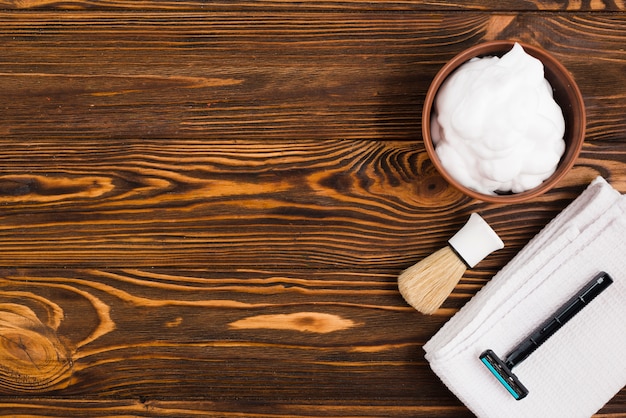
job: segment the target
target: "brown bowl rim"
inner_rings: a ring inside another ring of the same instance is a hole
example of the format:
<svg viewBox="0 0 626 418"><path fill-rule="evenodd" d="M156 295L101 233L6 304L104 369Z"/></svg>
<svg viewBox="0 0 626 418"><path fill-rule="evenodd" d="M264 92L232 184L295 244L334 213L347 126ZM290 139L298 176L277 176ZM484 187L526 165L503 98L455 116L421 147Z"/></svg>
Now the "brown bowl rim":
<svg viewBox="0 0 626 418"><path fill-rule="evenodd" d="M564 177L574 164L583 146L586 130L586 110L581 92L572 75L560 62L544 49L521 41L509 40L498 40L480 43L465 50L455 56L440 69L431 83L426 95L422 112L422 131L423 141L428 155L436 169L448 183L470 197L486 202L497 203L517 203L529 200L542 194L549 190ZM441 163L436 153L430 134L430 115L437 92L447 77L462 64L475 57L490 55L501 55L511 49L515 43L519 43L529 55L541 60L544 66L549 66L554 73L558 73L570 87L576 100L571 104L574 113L578 112L579 116L578 120L574 121L574 128L570 129L575 132L580 131L580 135L569 144L565 153L562 157L557 170L540 185L535 188L519 193L496 195L486 195L464 186L449 175Z"/></svg>

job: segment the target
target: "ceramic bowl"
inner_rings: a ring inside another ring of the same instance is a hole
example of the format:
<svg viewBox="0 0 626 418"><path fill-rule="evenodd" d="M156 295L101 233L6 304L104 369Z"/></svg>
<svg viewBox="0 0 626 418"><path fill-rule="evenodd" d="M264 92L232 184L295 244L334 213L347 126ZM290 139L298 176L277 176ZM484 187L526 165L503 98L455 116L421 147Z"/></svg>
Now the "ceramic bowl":
<svg viewBox="0 0 626 418"><path fill-rule="evenodd" d="M564 137L566 148L555 172L536 188L518 193L505 193L493 195L484 194L464 186L454 179L446 170L437 156L431 136L431 118L437 92L447 78L460 66L474 57L493 56L501 56L512 49L516 41L491 41L474 46L460 53L442 67L433 80L426 95L422 116L422 134L426 150L433 164L441 175L453 186L470 197L487 202L508 204L522 202L537 197L554 187L566 174L570 170L578 156L583 145L586 125L586 113L582 95L572 76L562 64L544 49L517 41L527 53L541 61L544 66L544 75L553 88L554 98L563 111L565 123L565 132Z"/></svg>

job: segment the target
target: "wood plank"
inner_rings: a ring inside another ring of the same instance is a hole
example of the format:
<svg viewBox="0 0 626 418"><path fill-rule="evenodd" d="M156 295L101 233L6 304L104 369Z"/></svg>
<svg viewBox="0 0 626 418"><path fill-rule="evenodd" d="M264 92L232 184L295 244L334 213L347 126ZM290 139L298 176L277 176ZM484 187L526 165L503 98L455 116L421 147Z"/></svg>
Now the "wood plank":
<svg viewBox="0 0 626 418"><path fill-rule="evenodd" d="M189 138L207 140L248 139L286 140L323 139L420 140L420 110L429 82L446 61L469 45L492 39L513 38L544 46L566 65L580 85L588 109L589 139L620 140L626 127L626 96L622 82L626 61L621 51L626 34L625 14L517 14L492 16L485 13L415 13L393 14L312 13L258 14L249 17L234 13L201 14L96 12L26 12L17 14L0 12L0 41L4 47L0 71L0 109L4 109L1 132L5 138L37 140L56 138L61 141L120 138Z"/></svg>
<svg viewBox="0 0 626 418"><path fill-rule="evenodd" d="M278 414L299 416L367 414L391 416L464 416L468 414L430 370L420 348L457 308L444 309L432 316L418 315L402 301L395 288L395 275L338 271L333 273L302 269L296 273L240 269L227 271L170 269L77 270L71 269L1 269L0 274L0 319L14 314L24 320L0 321L1 344L4 355L0 378L0 407L14 412L73 415L82 412L181 414L252 412L266 416L278 410ZM472 286L461 284L452 297L466 300L482 283L474 282ZM623 400L624 391L605 410L610 411ZM45 396L32 402L23 396L41 393ZM317 406L311 415L311 404Z"/></svg>
<svg viewBox="0 0 626 418"><path fill-rule="evenodd" d="M362 403L335 402L297 403L288 401L278 404L262 401L251 402L205 401L200 400L166 401L140 398L127 400L113 400L39 399L32 401L17 400L0 404L0 408L15 414L31 417L46 416L60 416L68 418L89 416L178 417L214 416L225 417L322 417L326 416L339 417L404 417L409 416L419 418L469 418L474 416L460 405L446 406L418 405L409 400L402 406L396 404L369 400L367 406Z"/></svg>
<svg viewBox="0 0 626 418"><path fill-rule="evenodd" d="M399 406L395 404L385 404L376 400L367 400L368 404L352 404L339 402L307 404L284 403L279 405L261 402L240 403L232 404L225 402L212 402L196 400L180 401L166 401L142 399L110 400L42 399L24 401L19 399L10 402L0 403L2 410L33 417L63 416L68 418L90 416L140 416L161 417L182 416L189 417L202 416L241 417L242 413L248 417L322 417L326 416L339 417L389 417L444 418L470 418L475 416L461 406L445 406L413 405L410 400L402 400L407 406ZM594 415L595 418L617 418L623 416L623 409L615 402L611 402Z"/></svg>
<svg viewBox="0 0 626 418"><path fill-rule="evenodd" d="M88 396L95 393L103 397L177 399L181 397L259 401L259 396L303 402L333 398L356 401L365 397L375 398L391 367L400 384L388 389L384 398L413 397L427 399L433 395L427 388L432 376L420 354L419 345L447 319L445 315L422 318L403 302L395 288L395 278L385 274L319 273L302 269L297 276L268 271L236 269L219 273L213 270L142 270L2 269L0 282L2 318L10 318L10 322L1 321L3 360L0 390L3 394L53 393L57 395Z"/></svg>
<svg viewBox="0 0 626 418"><path fill-rule="evenodd" d="M355 0L321 0L313 2L298 3L299 10L312 11L346 11L460 11L557 11L561 12L584 11L622 11L626 8L622 0L587 1L573 0L558 1L534 0L470 0L462 2L447 2L423 0L398 0L394 1L378 0L371 1ZM58 1L54 0L2 0L0 6L5 9L22 10L34 9L39 10L124 10L147 11L241 11L265 11L282 12L290 9L291 3L278 0L242 1L238 2L190 0L181 1L163 0L128 1L110 0L97 1L79 0Z"/></svg>
<svg viewBox="0 0 626 418"><path fill-rule="evenodd" d="M479 209L506 240L514 251L580 192L598 174L611 179L616 172L615 187L625 192L623 173L626 160L625 150L597 140L565 181L544 199L534 212L530 206L521 214L514 206L493 211L496 206L472 201L448 185L435 171L420 144L412 142L347 141L255 142L213 142L124 140L101 143L80 141L61 148L55 141L18 144L4 143L0 181L2 212L0 216L0 262L6 266L203 266L207 265L276 268L299 266L398 269L440 247L465 221L466 213ZM524 223L511 225L512 218Z"/></svg>

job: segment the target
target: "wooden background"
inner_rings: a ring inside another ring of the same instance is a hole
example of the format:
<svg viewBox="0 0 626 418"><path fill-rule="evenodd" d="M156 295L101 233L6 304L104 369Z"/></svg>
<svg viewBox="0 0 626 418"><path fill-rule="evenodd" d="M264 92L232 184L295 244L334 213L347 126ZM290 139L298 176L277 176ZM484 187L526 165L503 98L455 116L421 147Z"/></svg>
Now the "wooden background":
<svg viewBox="0 0 626 418"><path fill-rule="evenodd" d="M626 17L624 0L528 1L473 0L468 2L323 0L313 2L261 1L15 1L0 2L0 415L103 416L369 416L462 417L470 413L437 379L424 359L422 345L537 232L576 197L593 178L601 174L619 191L626 193ZM548 49L572 72L583 93L588 114L586 143L576 166L553 191L526 204L503 206L470 200L448 186L430 164L421 141L421 106L431 79L446 61L467 47L491 39L519 39ZM442 309L428 318L405 305L396 288L397 273L442 246L474 210L481 212L507 244L466 275ZM626 388L599 412L599 416L626 416Z"/></svg>

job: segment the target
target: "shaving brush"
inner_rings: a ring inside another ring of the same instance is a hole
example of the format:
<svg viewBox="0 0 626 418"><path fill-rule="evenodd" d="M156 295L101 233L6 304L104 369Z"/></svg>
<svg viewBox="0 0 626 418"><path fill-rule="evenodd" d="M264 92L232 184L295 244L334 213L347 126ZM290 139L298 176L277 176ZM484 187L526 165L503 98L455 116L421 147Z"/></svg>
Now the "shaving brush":
<svg viewBox="0 0 626 418"><path fill-rule="evenodd" d="M444 247L402 272L398 278L398 288L406 302L420 312L426 314L431 314L437 310L451 293L467 269L472 268L493 251L503 248L504 244L495 232L479 214L473 212L466 224L448 241L448 245Z"/></svg>

